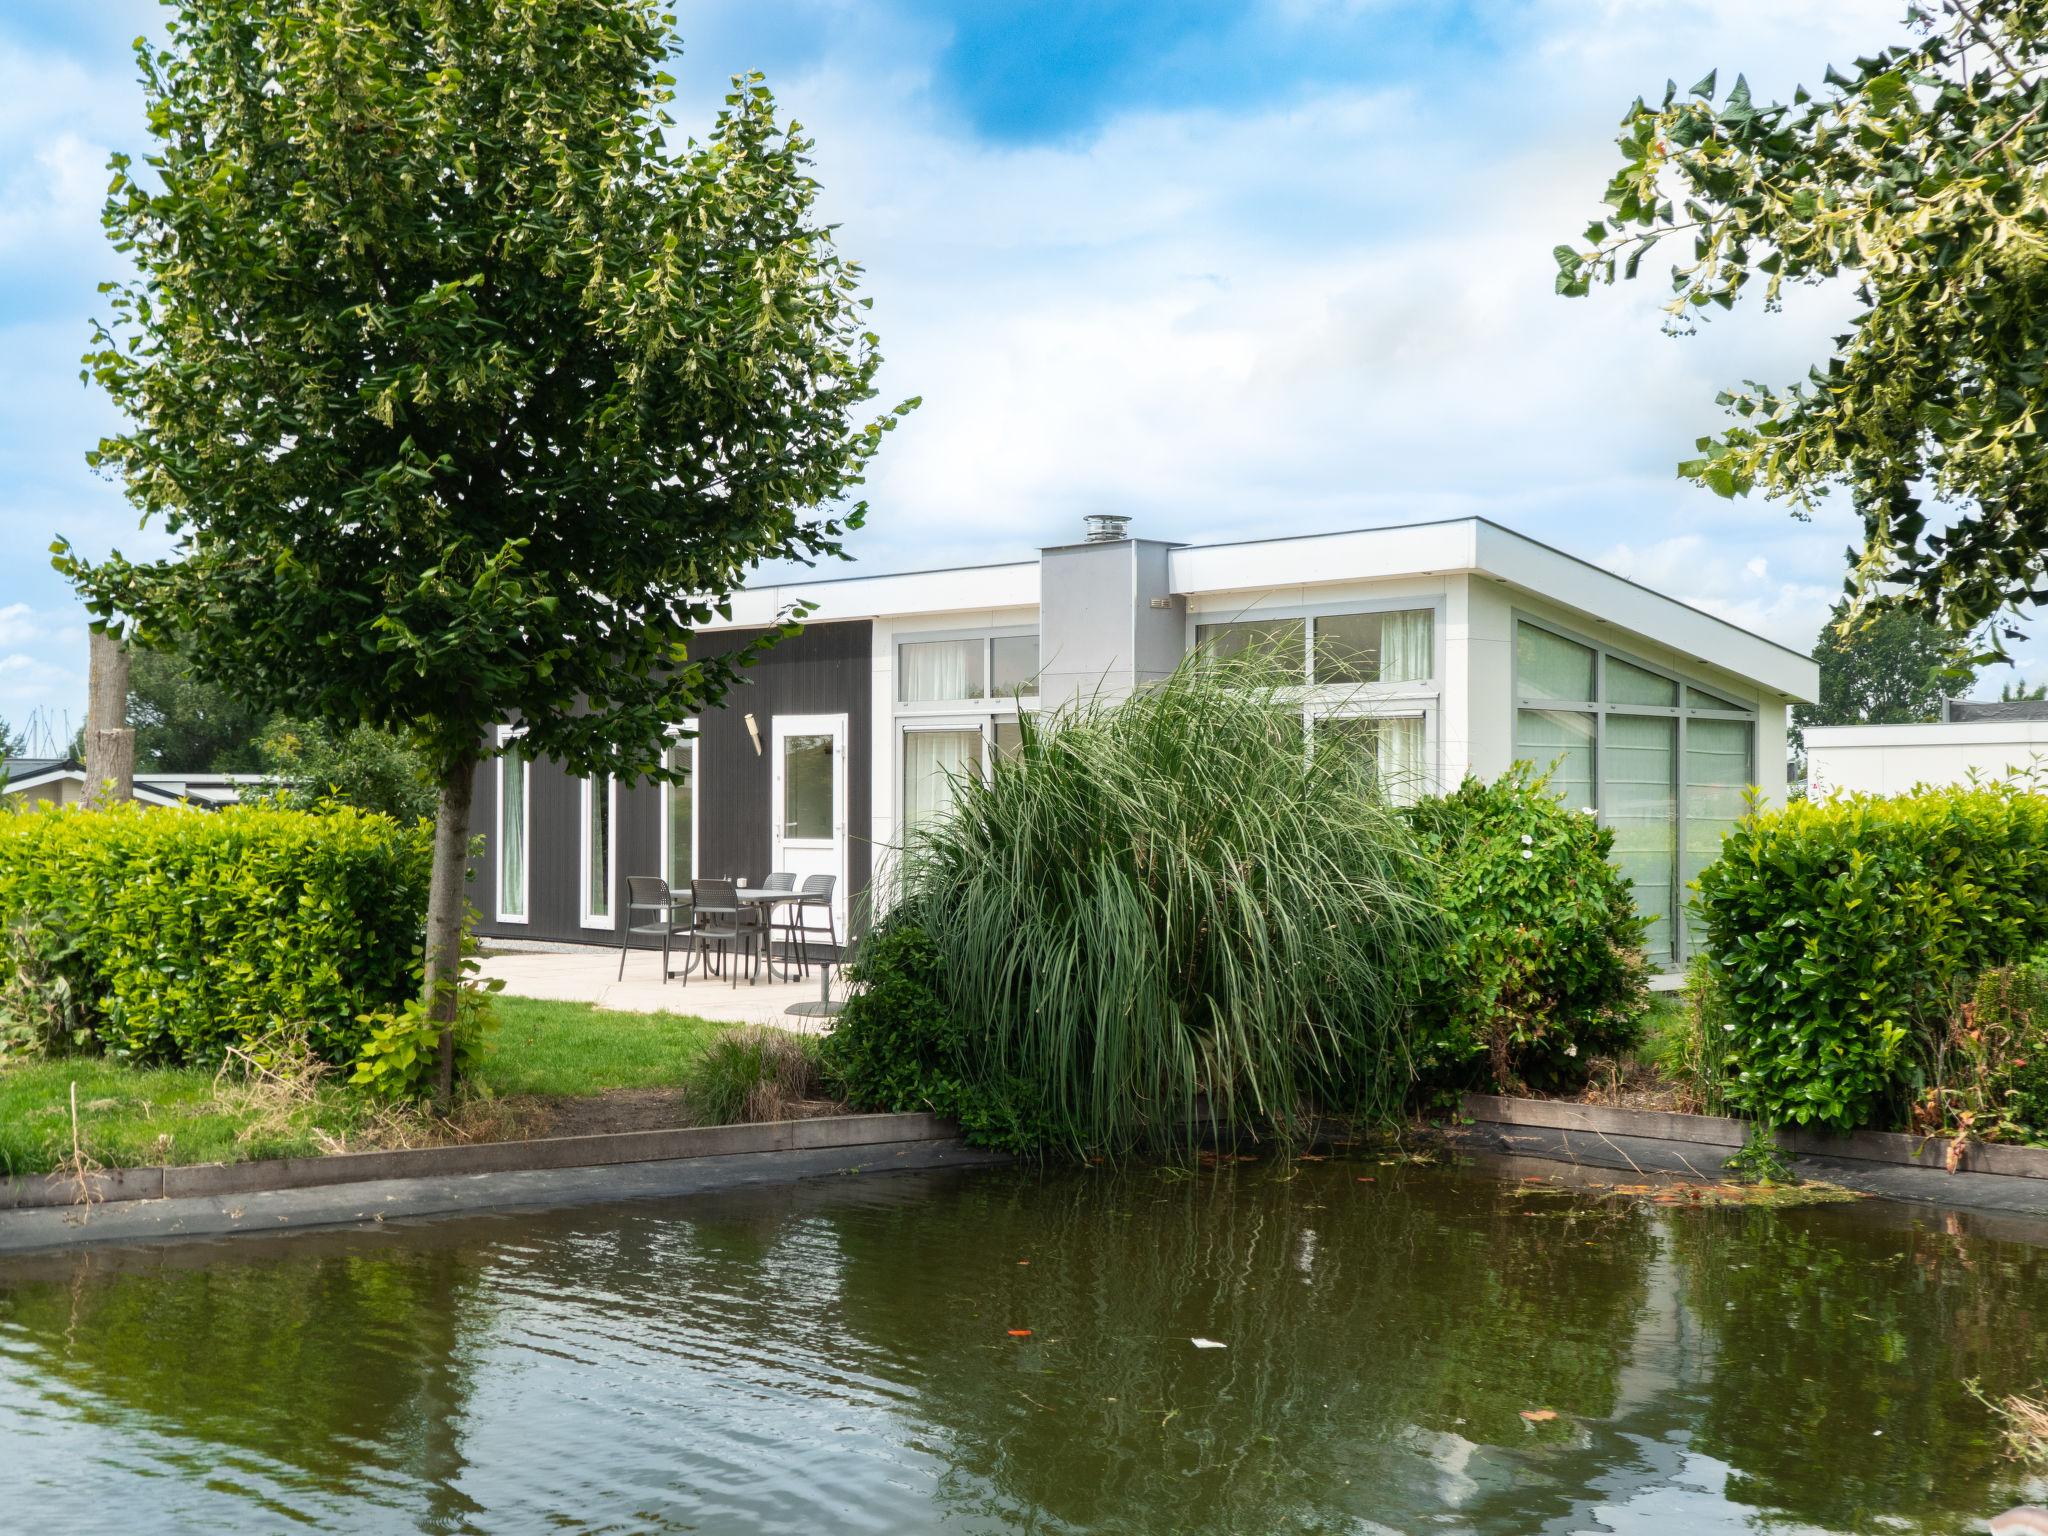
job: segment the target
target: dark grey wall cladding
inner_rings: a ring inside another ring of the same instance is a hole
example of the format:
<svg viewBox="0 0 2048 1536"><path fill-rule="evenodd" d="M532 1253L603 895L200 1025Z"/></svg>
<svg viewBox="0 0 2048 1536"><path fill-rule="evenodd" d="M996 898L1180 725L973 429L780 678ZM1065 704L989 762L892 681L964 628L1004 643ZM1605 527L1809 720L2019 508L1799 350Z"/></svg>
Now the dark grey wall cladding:
<svg viewBox="0 0 2048 1536"><path fill-rule="evenodd" d="M760 879L769 872L772 720L780 714L843 714L847 716L848 864L852 892L865 890L872 872L872 625L864 621L812 625L778 643L745 671L723 707L699 718L698 768L699 876ZM552 761L532 764L528 923L496 922L495 855L497 764L493 759L478 769L472 828L484 839L483 856L472 865L469 894L483 935L616 944L616 930L588 929L579 922L579 782ZM614 910L624 916L625 876L660 872L660 790L655 784L619 785ZM746 644L758 630L704 634L695 645L699 655L725 654ZM762 740L758 754L744 722L754 714Z"/></svg>

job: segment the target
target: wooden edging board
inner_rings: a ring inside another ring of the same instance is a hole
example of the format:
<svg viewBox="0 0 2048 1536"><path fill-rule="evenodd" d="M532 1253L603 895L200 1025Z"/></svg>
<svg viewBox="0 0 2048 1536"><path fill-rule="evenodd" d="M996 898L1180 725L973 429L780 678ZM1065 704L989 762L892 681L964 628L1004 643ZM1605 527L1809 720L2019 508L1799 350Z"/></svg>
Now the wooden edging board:
<svg viewBox="0 0 2048 1536"><path fill-rule="evenodd" d="M825 1149L952 1139L958 1129L934 1114L912 1113L834 1116L750 1124L641 1131L216 1164L115 1169L90 1174L83 1180L63 1173L0 1179L0 1210L199 1196L220 1196L401 1178L590 1167L761 1152Z"/></svg>
<svg viewBox="0 0 2048 1536"><path fill-rule="evenodd" d="M1744 1145L1752 1125L1734 1118L1587 1105L1574 1102L1469 1094L1463 1098L1463 1113L1476 1122L1639 1137L1734 1149ZM1951 1144L1946 1138L1868 1131L1844 1134L1782 1127L1775 1138L1786 1154L1941 1169L1950 1168ZM1957 1171L2048 1180L2048 1148L1968 1142L1952 1167Z"/></svg>

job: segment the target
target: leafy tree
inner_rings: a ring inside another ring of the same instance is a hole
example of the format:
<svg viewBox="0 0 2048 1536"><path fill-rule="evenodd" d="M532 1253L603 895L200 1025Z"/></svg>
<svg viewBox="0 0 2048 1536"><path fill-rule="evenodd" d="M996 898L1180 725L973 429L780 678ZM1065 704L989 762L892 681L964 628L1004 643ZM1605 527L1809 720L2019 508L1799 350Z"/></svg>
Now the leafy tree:
<svg viewBox="0 0 2048 1536"><path fill-rule="evenodd" d="M1966 693L1976 680L1969 640L1961 641L1917 611L1895 608L1857 615L1846 598L1836 603L1814 651L1820 674L1819 698L1816 704L1795 706L1792 720L1794 745L1803 749L1803 731L1808 726L1916 723L1940 719L1943 700Z"/></svg>
<svg viewBox="0 0 2048 1536"><path fill-rule="evenodd" d="M22 754L25 749L27 735L25 731L14 728L4 717L0 717L0 757Z"/></svg>
<svg viewBox="0 0 2048 1536"><path fill-rule="evenodd" d="M705 141L668 142L672 20L651 0L179 0L165 47L136 44L155 148L142 171L118 154L103 223L138 276L115 285L86 367L130 419L89 457L178 539L172 560L87 562L60 541L56 557L97 618L148 645L188 644L195 672L271 708L342 730L363 722L409 734L439 792L424 998L443 1029L439 1094L450 1090L471 787L492 724L517 717L527 748L580 773L659 778L666 726L715 706L738 673L802 614L732 655L697 655L691 641L759 561L834 557L866 508L848 499L902 407L870 417L879 353L849 264L817 218L807 143L756 76L736 81Z"/></svg>
<svg viewBox="0 0 2048 1536"><path fill-rule="evenodd" d="M309 810L328 800L386 814L407 823L434 816L438 800L427 765L400 735L365 724L341 732L324 723L281 720L270 725L260 744L266 770L278 784L274 792L287 804Z"/></svg>
<svg viewBox="0 0 2048 1536"><path fill-rule="evenodd" d="M1999 702L2006 703L2048 700L2048 684L2027 685L2023 682L2007 682L2001 686Z"/></svg>
<svg viewBox="0 0 2048 1536"><path fill-rule="evenodd" d="M1959 635L2048 589L2048 440L2039 432L2048 295L2048 0L1949 0L1908 6L1908 33L1786 104L1758 105L1743 78L1720 97L1715 75L1628 110L1619 140L1623 162L1605 192L1610 212L1587 227L1582 243L1557 247L1558 291L1581 296L1595 283L1634 277L1645 254L1668 234L1690 234L1691 259L1673 268L1667 327L1679 331L1760 283L1767 308L1777 308L1786 285L1852 277L1860 308L1830 356L1789 387L1750 383L1719 397L1735 420L1679 472L1727 497L1762 489L1805 514L1829 489L1846 488L1865 523L1851 582L1868 600L1916 602Z"/></svg>
<svg viewBox="0 0 2048 1536"><path fill-rule="evenodd" d="M177 652L140 650L131 657L128 708L128 720L136 733L136 767L174 772L258 772L263 765L258 741L268 722L268 713L252 705L244 693L194 676L186 659Z"/></svg>

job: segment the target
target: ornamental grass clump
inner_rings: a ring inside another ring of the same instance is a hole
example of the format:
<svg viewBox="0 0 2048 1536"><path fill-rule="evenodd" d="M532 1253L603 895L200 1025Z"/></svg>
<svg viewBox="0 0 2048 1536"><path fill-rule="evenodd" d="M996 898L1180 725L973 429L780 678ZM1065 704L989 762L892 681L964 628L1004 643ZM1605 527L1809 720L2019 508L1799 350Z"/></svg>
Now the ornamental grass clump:
<svg viewBox="0 0 2048 1536"><path fill-rule="evenodd" d="M1305 745L1301 705L1283 680L1249 664L1217 665L1198 653L1167 679L1122 702L1084 701L1022 724L1020 745L988 774L958 779L952 811L912 836L893 869L888 925L913 927L927 936L958 1033L959 1069L967 1081L1031 1086L1033 1119L1070 1148L1108 1150L1183 1141L1208 1129L1295 1137L1312 1108L1380 1115L1395 1113L1413 1076L1403 1028L1417 950L1433 940L1434 918L1413 837L1381 793L1369 747L1356 733L1327 731Z"/></svg>

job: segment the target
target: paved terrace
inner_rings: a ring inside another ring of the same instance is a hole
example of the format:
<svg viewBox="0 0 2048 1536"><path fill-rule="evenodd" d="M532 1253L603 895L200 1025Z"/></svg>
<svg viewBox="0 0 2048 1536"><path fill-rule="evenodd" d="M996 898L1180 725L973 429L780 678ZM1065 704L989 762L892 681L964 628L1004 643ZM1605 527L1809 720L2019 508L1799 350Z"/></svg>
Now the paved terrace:
<svg viewBox="0 0 2048 1536"><path fill-rule="evenodd" d="M822 1033L823 1019L788 1013L793 1004L817 1002L820 996L819 966L813 963L804 979L794 981L770 980L765 969L760 983L750 986L743 975L736 988L728 977L707 977L699 973L662 983L660 951L635 949L627 954L623 980L618 979L620 955L616 947L552 945L510 945L494 941L481 958L480 975L505 981L505 995L550 1000L584 1002L606 1009L639 1012L673 1012L724 1022L772 1025L802 1033ZM831 975L832 998L837 1002L844 994L836 966Z"/></svg>

